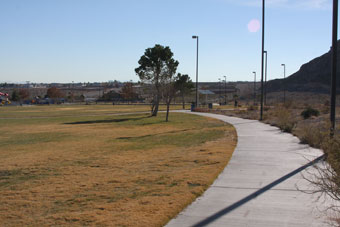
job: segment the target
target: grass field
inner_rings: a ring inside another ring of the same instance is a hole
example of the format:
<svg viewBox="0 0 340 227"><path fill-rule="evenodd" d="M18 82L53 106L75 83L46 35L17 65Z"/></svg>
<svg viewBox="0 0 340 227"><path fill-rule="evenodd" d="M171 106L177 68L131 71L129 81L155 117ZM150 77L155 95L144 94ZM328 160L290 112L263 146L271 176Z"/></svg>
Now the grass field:
<svg viewBox="0 0 340 227"><path fill-rule="evenodd" d="M237 140L234 128L220 121L187 114L170 113L170 122L166 123L164 113L155 118L150 118L148 114L140 113L129 115L111 115L117 113L149 110L148 107L116 106L106 106L57 106L0 108L0 148L0 224L6 226L54 226L84 226L89 225L112 226L162 226L204 191L224 168L232 154Z"/></svg>

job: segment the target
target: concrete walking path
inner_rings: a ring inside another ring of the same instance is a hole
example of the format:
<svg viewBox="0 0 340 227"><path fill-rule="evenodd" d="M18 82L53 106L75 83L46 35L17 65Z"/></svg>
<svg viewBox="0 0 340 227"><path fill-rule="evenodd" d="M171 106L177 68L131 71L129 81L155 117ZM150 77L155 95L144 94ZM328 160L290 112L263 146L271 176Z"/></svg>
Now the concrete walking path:
<svg viewBox="0 0 340 227"><path fill-rule="evenodd" d="M326 215L318 210L325 209L328 204L320 201L316 202L317 195L299 191L314 189L303 177L313 170L311 161L316 159L323 155L322 151L299 143L299 139L287 133L282 133L279 129L255 120L248 120L220 115L204 113L194 113L203 116L215 118L232 124L236 129L238 136L238 144L230 161L224 170L209 189L200 197L166 225L168 227L203 226L261 227L298 226L312 227L317 226L325 226Z"/></svg>

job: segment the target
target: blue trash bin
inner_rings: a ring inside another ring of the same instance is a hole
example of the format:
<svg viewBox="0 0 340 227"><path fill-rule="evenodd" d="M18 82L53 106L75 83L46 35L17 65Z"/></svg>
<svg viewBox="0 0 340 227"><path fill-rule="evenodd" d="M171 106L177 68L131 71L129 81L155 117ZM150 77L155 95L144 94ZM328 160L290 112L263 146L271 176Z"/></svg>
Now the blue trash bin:
<svg viewBox="0 0 340 227"><path fill-rule="evenodd" d="M195 104L191 104L191 111L192 113L195 109Z"/></svg>

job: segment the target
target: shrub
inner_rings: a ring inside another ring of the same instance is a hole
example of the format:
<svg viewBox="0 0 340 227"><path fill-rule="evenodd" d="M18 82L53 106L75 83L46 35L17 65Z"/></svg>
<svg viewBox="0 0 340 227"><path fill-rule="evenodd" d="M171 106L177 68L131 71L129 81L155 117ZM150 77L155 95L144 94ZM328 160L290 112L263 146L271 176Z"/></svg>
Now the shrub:
<svg viewBox="0 0 340 227"><path fill-rule="evenodd" d="M258 107L253 105L251 105L246 109L249 111L259 110L258 109Z"/></svg>
<svg viewBox="0 0 340 227"><path fill-rule="evenodd" d="M264 106L263 109L265 111L269 111L270 109L270 107L268 106Z"/></svg>
<svg viewBox="0 0 340 227"><path fill-rule="evenodd" d="M329 126L328 128L326 124L317 124L315 125L309 124L302 126L301 127L299 135L298 135L301 141L301 143L308 144L313 147L320 148L321 148L323 143L329 135L328 132Z"/></svg>
<svg viewBox="0 0 340 227"><path fill-rule="evenodd" d="M301 112L301 116L305 119L307 119L311 117L312 116L319 116L320 114L321 113L317 110L311 107L308 107L308 108Z"/></svg>
<svg viewBox="0 0 340 227"><path fill-rule="evenodd" d="M291 100L286 100L284 104L282 105L287 109L288 109L292 108L293 104L293 101Z"/></svg>
<svg viewBox="0 0 340 227"><path fill-rule="evenodd" d="M330 101L328 100L327 99L324 103L322 108L321 111L323 114L328 114L330 111Z"/></svg>
<svg viewBox="0 0 340 227"><path fill-rule="evenodd" d="M330 112L330 106L324 105L321 110L322 113L325 114L329 114Z"/></svg>
<svg viewBox="0 0 340 227"><path fill-rule="evenodd" d="M327 99L324 103L325 106L330 106L330 101L328 100Z"/></svg>
<svg viewBox="0 0 340 227"><path fill-rule="evenodd" d="M210 109L206 108L198 107L194 109L194 112L198 112L209 113L210 111Z"/></svg>
<svg viewBox="0 0 340 227"><path fill-rule="evenodd" d="M245 110L239 110L234 112L237 114L240 115L246 114L248 112Z"/></svg>
<svg viewBox="0 0 340 227"><path fill-rule="evenodd" d="M312 183L318 187L318 191L328 195L339 203L340 199L340 141L339 137L331 138L327 137L324 141L322 147L325 153L325 158L326 162L322 165L320 167L316 167L319 173L313 177ZM340 206L331 206L328 208L339 213Z"/></svg>
<svg viewBox="0 0 340 227"><path fill-rule="evenodd" d="M327 210L326 214L329 215L329 218L331 226L340 226L340 220L339 216L340 210L340 206L336 204L340 201L340 137L338 136L330 137L329 134L330 122L324 123L307 127L304 131L306 135L311 136L303 139L307 139L309 144L313 146L317 145L323 150L325 154L324 159L326 162L323 161L318 163L318 165L313 165L316 171L307 172L307 178L305 175L304 178L316 187L313 193L322 193L318 196L318 200L323 197L322 194L327 195L336 202L328 204Z"/></svg>
<svg viewBox="0 0 340 227"><path fill-rule="evenodd" d="M293 130L297 122L293 115L288 109L284 108L278 108L276 114L277 118L277 122L275 123L282 131L291 133Z"/></svg>

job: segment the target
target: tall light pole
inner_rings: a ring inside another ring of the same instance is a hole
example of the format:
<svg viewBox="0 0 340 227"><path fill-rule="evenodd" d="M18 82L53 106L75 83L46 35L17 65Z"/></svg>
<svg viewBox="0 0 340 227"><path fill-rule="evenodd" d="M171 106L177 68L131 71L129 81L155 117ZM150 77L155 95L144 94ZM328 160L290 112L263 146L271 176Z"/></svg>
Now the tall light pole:
<svg viewBox="0 0 340 227"><path fill-rule="evenodd" d="M265 78L264 93L264 105L267 105L267 64L268 52L266 51L264 51L266 57L265 60L266 58L265 63Z"/></svg>
<svg viewBox="0 0 340 227"><path fill-rule="evenodd" d="M227 100L226 89L226 76L224 76L225 80L224 78L225 86L225 90L224 88L225 92L225 106L227 104Z"/></svg>
<svg viewBox="0 0 340 227"><path fill-rule="evenodd" d="M280 65L284 67L284 78L283 83L284 95L283 102L285 103L286 89L285 79L286 71L286 65L284 64L282 64Z"/></svg>
<svg viewBox="0 0 340 227"><path fill-rule="evenodd" d="M219 77L218 81L219 79L219 104L221 104L221 99L220 101L221 95L221 80Z"/></svg>
<svg viewBox="0 0 340 227"><path fill-rule="evenodd" d="M260 115L260 119L262 122L263 116L263 107L264 89L264 66L263 68L264 62L264 47L265 29L265 0L262 0L262 43L261 60L261 92Z"/></svg>
<svg viewBox="0 0 340 227"><path fill-rule="evenodd" d="M71 93L72 97L71 95L72 101L73 103L74 101L74 81L72 81L72 86Z"/></svg>
<svg viewBox="0 0 340 227"><path fill-rule="evenodd" d="M198 107L199 103L198 85L198 53L199 47L198 49L199 45L199 37L197 36L192 36L192 38L197 40L197 46L196 61L196 107Z"/></svg>
<svg viewBox="0 0 340 227"><path fill-rule="evenodd" d="M335 129L335 124L336 104L336 83L337 63L337 43L338 23L338 0L333 0L333 12L332 33L332 59L331 63L332 67L331 76L331 110L330 115L331 125L331 129L330 135L333 137Z"/></svg>
<svg viewBox="0 0 340 227"><path fill-rule="evenodd" d="M256 102L256 72L255 71L253 72L254 76L254 106Z"/></svg>

